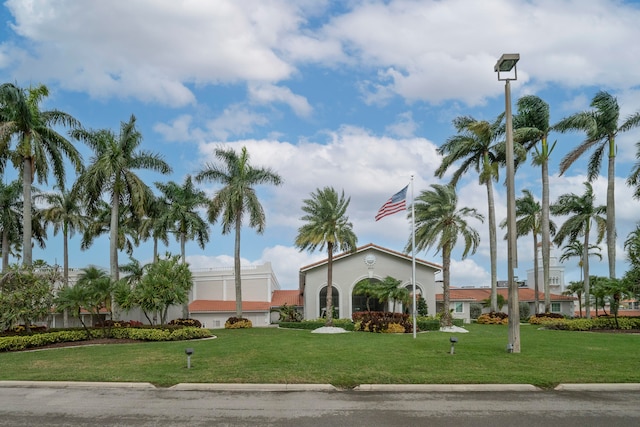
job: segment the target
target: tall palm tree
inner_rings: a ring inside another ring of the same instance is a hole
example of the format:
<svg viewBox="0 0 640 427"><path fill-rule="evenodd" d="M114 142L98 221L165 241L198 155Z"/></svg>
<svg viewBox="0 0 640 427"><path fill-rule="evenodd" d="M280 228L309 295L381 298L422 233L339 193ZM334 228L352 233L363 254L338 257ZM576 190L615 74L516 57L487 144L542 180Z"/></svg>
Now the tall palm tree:
<svg viewBox="0 0 640 427"><path fill-rule="evenodd" d="M89 131L82 129L75 130L71 133L73 137L86 143L94 152L90 164L78 179L77 185L85 190L90 207L95 207L101 200L105 193L109 198L111 208L110 223L110 274L113 281L117 281L119 277L118 266L118 231L121 206L129 206L137 217L143 217L146 202L152 195L150 188L133 172L137 169L146 169L166 174L171 172L171 168L158 154L139 150L142 140L142 135L136 128L136 118L132 115L129 121L121 123L120 131L118 135L110 130Z"/></svg>
<svg viewBox="0 0 640 427"><path fill-rule="evenodd" d="M539 269L537 252L538 250L538 235L542 234L542 210L539 202L534 199L533 195L528 189L523 190L524 196L515 200L516 234L519 236L525 236L531 233L533 234L534 272L535 312L538 313L539 305L539 276ZM544 282L544 292L545 312L550 312L550 292L548 282ZM550 221L548 225L550 234L555 234L555 224ZM508 224L506 219L499 224L502 229Z"/></svg>
<svg viewBox="0 0 640 427"><path fill-rule="evenodd" d="M35 178L41 183L47 182L50 166L60 188L65 184L65 158L69 160L78 173L82 168L81 155L71 142L56 131L56 127L61 126L76 128L80 126L79 122L69 114L56 110L40 111L40 104L49 94L47 87L42 85L25 89L7 83L0 86L0 105L2 120L0 128L0 140L15 139L16 145L11 154L14 165L22 172L23 194L23 265L32 266L32 186Z"/></svg>
<svg viewBox="0 0 640 427"><path fill-rule="evenodd" d="M617 148L615 141L617 135L640 125L640 112L633 114L619 125L619 106L616 98L604 91L600 91L595 95L590 104L592 110L577 113L560 121L553 127L561 132L572 131L582 131L586 133L586 139L566 155L560 163L560 174L564 173L575 161L592 148L593 152L589 160L587 177L590 183L599 175L601 163L606 152L608 156L608 171L606 229L608 264L610 278L616 278L615 264L616 260L615 202L615 160Z"/></svg>
<svg viewBox="0 0 640 427"><path fill-rule="evenodd" d="M9 256L13 248L20 247L20 237L22 233L22 184L18 179L8 184L0 183L0 225L2 256L2 273L6 272L9 266Z"/></svg>
<svg viewBox="0 0 640 427"><path fill-rule="evenodd" d="M541 167L542 197L540 212L540 230L542 245L543 282L545 299L545 312L550 312L550 291L549 287L550 263L550 243L552 234L549 208L550 204L549 195L549 182L548 161L556 143L549 145L548 137L551 130L549 105L537 96L527 95L520 98L517 103L517 113L514 118L514 139L523 146L527 152L534 151L532 163ZM538 276L538 268L536 264L535 268L536 282L536 314L538 307ZM535 261L537 264L537 245L535 251Z"/></svg>
<svg viewBox="0 0 640 427"><path fill-rule="evenodd" d="M254 167L249 163L250 157L246 147L242 147L240 154L231 149L220 148L215 149L215 156L222 164L207 163L195 178L197 182L207 181L220 183L224 186L217 191L208 206L208 220L213 224L221 217L223 235L229 233L235 228L234 268L235 276L236 310L237 317L242 317L242 299L240 253L240 237L244 217L248 214L249 218L249 226L256 229L259 234L263 234L266 223L264 210L258 199L254 186L264 184L281 185L282 181L281 177L269 168Z"/></svg>
<svg viewBox="0 0 640 427"><path fill-rule="evenodd" d="M635 229L628 234L627 238L624 243L624 247L627 252L627 257L632 265L632 266L636 266L640 265L640 224L637 224Z"/></svg>
<svg viewBox="0 0 640 427"><path fill-rule="evenodd" d="M172 181L165 183L156 183L156 187L162 192L164 201L167 205L166 215L169 222L173 227L176 237L180 244L182 262L186 263L185 245L187 240L195 239L200 247L204 249L205 243L209 241L208 226L196 209L207 206L208 199L205 192L196 188L192 181L191 175L187 175L182 186Z"/></svg>
<svg viewBox="0 0 640 427"><path fill-rule="evenodd" d="M454 173L450 181L451 185L455 188L461 176L473 167L479 175L479 184L486 186L488 207L491 283L491 307L492 311L497 311L497 251L495 207L493 189L493 182L497 181L499 164L504 158L496 143L497 139L503 132L501 124L504 115L500 115L492 124L486 121L479 121L471 117L465 116L454 119L453 124L459 134L451 137L438 149L438 153L444 156L441 164L434 174L440 179L455 162L462 161L462 163Z"/></svg>
<svg viewBox="0 0 640 427"><path fill-rule="evenodd" d="M326 326L330 328L333 324L332 278L333 258L335 250L354 252L357 248L357 238L353 230L353 226L346 212L350 202L350 198L345 198L344 191L339 195L333 187L326 187L312 192L310 198L303 201L302 209L305 214L300 219L306 222L299 228L295 241L295 246L302 250L314 251L318 248L323 251L326 245L327 251L327 271Z"/></svg>
<svg viewBox="0 0 640 427"><path fill-rule="evenodd" d="M551 205L550 210L553 215L570 215L559 229L554 239L554 243L560 247L566 238L571 241L576 240L579 236L583 236L584 241L583 246L583 266L584 288L586 318L590 318L589 259L588 253L590 233L593 223L595 223L597 234L597 243L601 242L606 231L607 219L602 215L605 215L607 207L603 205L596 206L592 187L589 182L585 182L586 191L581 197L573 193L561 195L555 203Z"/></svg>
<svg viewBox="0 0 640 427"><path fill-rule="evenodd" d="M422 191L415 201L415 248L419 251L434 247L437 252L442 252L443 266L443 311L441 319L441 326L446 327L453 325L449 309L450 303L450 268L452 252L459 237L464 239L464 249L462 255L463 260L469 253L474 254L480 242L479 233L467 224L467 218L484 221L484 217L473 208L465 207L458 209L457 205L458 199L453 185L431 184L431 190ZM412 249L410 240L405 250L408 251Z"/></svg>
<svg viewBox="0 0 640 427"><path fill-rule="evenodd" d="M44 220L48 224L53 224L54 235L57 235L59 231L62 231L63 241L63 285L68 285L69 272L68 269L69 260L68 251L68 241L70 237L73 237L76 231L81 232L85 229L90 219L85 215L81 200L81 196L79 192L74 190L68 191L62 188L58 192L42 194L42 197L48 206L42 212Z"/></svg>
<svg viewBox="0 0 640 427"><path fill-rule="evenodd" d="M142 219L137 217L130 206L123 206L118 212L119 215L116 242L117 250L124 251L127 255L132 256L134 247L138 246L140 241L140 231ZM90 210L90 220L84 231L81 243L81 249L86 250L91 246L96 238L105 235L112 235L111 224L112 206L102 199L97 205Z"/></svg>
<svg viewBox="0 0 640 427"><path fill-rule="evenodd" d="M166 247L169 243L168 235L171 225L168 215L168 205L164 198L153 195L147 201L147 205L144 217L140 220L139 234L140 240L146 240L150 238L153 240L153 262L158 262L158 244L160 240Z"/></svg>
<svg viewBox="0 0 640 427"><path fill-rule="evenodd" d="M563 247L563 252L558 261L563 262L572 258L578 258L579 260L578 264L580 268L580 275L581 273L580 281L584 280L582 276L583 272L583 259L585 252L584 248L583 243L578 240L573 240L568 244ZM587 251L588 257L595 256L602 260L602 256L600 253L600 247L597 245L591 244Z"/></svg>

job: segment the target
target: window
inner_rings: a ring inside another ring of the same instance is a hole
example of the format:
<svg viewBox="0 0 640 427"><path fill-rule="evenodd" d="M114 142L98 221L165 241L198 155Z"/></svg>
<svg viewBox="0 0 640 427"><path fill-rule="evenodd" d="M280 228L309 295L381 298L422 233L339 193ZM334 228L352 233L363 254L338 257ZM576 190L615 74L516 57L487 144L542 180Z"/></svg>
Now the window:
<svg viewBox="0 0 640 427"><path fill-rule="evenodd" d="M463 313L464 311L464 304L461 302L455 302L454 305L455 309L454 310L455 313Z"/></svg>
<svg viewBox="0 0 640 427"><path fill-rule="evenodd" d="M339 318L339 292L334 285L332 287L332 294L333 316L334 320ZM319 298L319 306L320 310L319 317L326 317L326 306L327 290L326 286L320 291Z"/></svg>
<svg viewBox="0 0 640 427"><path fill-rule="evenodd" d="M556 313L562 312L561 311L561 304L558 302L552 302L551 305L551 312Z"/></svg>

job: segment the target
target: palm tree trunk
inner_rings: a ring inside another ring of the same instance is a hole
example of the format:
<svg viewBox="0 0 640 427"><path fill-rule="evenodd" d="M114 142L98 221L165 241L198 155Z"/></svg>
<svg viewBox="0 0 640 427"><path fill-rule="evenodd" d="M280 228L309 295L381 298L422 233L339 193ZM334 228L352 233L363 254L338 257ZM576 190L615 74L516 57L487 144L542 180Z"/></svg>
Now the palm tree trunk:
<svg viewBox="0 0 640 427"><path fill-rule="evenodd" d="M497 311L497 246L496 233L495 206L491 178L488 178L486 184L487 189L488 209L489 234L490 246L491 294L491 311Z"/></svg>
<svg viewBox="0 0 640 427"><path fill-rule="evenodd" d="M550 265L550 229L549 218L550 214L549 191L548 164L548 155L544 157L541 165L542 175L542 198L541 215L542 251L543 274L544 300L545 312L551 312L550 290L549 287ZM546 139L542 142L546 145ZM538 282L536 278L536 286Z"/></svg>
<svg viewBox="0 0 640 427"><path fill-rule="evenodd" d="M119 278L118 263L118 231L119 223L118 219L119 215L119 194L115 190L112 199L112 203L110 223L110 275L112 280L116 282Z"/></svg>
<svg viewBox="0 0 640 427"><path fill-rule="evenodd" d="M184 232L181 232L180 235L181 257L183 265L184 264L186 263L186 259L185 244L186 236ZM182 316L185 320L186 319L190 316L189 315L188 301L183 304L182 309ZM238 239L238 243L239 245L239 241ZM238 256L239 258L239 253ZM240 317L242 316L237 316Z"/></svg>
<svg viewBox="0 0 640 427"><path fill-rule="evenodd" d="M539 310L539 266L537 252L538 254L538 245L537 234L534 229L533 235L534 251L534 294L535 292L534 301L535 306L534 309L534 314L538 314Z"/></svg>
<svg viewBox="0 0 640 427"><path fill-rule="evenodd" d="M2 273L5 273L7 271L9 262L9 248L8 231L5 226L2 232Z"/></svg>
<svg viewBox="0 0 640 427"><path fill-rule="evenodd" d="M590 319L590 294L589 261L588 257L589 237L589 228L587 225L585 233L583 255L583 270L584 280L585 314L585 318ZM597 303L596 308L597 310Z"/></svg>
<svg viewBox="0 0 640 427"><path fill-rule="evenodd" d="M68 269L68 224L65 222L63 225L63 286L68 287L69 270ZM63 313L63 327L66 328L68 327L68 310L64 308Z"/></svg>
<svg viewBox="0 0 640 427"><path fill-rule="evenodd" d="M440 323L441 323L441 327L448 327L452 326L452 321L450 311L450 269L451 249L447 243L443 248L443 292L443 310ZM497 306L497 300L496 303Z"/></svg>
<svg viewBox="0 0 640 427"><path fill-rule="evenodd" d="M33 174L33 166L31 157L26 157L23 162L23 242L23 266L32 266L32 246L31 242L32 238L32 193L31 193Z"/></svg>
<svg viewBox="0 0 640 427"><path fill-rule="evenodd" d="M240 251L240 242L241 224L241 220L238 215L235 222L235 245L234 262L235 282L236 304L236 315L238 318L242 318L242 299L241 276Z"/></svg>
<svg viewBox="0 0 640 427"><path fill-rule="evenodd" d="M615 218L615 143L613 139L610 140L610 151L608 159L608 167L607 206L606 219L608 260L609 270L609 278L616 279L616 241Z"/></svg>
<svg viewBox="0 0 640 427"><path fill-rule="evenodd" d="M326 308L326 318L325 327L333 327L333 312L332 289L332 274L333 252L333 243L328 241L327 246L328 255L327 272L327 285Z"/></svg>

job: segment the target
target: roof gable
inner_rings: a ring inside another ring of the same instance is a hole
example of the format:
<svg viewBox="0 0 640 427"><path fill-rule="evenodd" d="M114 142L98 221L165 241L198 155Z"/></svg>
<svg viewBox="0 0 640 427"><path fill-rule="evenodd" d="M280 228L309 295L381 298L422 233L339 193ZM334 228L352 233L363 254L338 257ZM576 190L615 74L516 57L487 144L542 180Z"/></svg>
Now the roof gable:
<svg viewBox="0 0 640 427"><path fill-rule="evenodd" d="M412 256L373 244L372 242L368 244L357 248L355 252L344 252L333 256L333 261L335 262L363 252L367 250L373 250L393 256L405 260L412 261ZM327 258L300 268L300 272L303 273L325 265L328 263L328 258ZM416 258L416 263L436 270L441 270L442 266L422 259Z"/></svg>

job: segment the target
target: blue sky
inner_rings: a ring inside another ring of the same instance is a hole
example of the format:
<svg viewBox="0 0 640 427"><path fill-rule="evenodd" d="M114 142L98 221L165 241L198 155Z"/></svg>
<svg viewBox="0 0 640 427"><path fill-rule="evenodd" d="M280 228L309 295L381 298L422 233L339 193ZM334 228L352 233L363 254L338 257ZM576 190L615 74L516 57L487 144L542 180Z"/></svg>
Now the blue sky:
<svg viewBox="0 0 640 427"><path fill-rule="evenodd" d="M9 0L0 7L0 80L26 86L44 82L52 92L43 108L64 110L79 119L86 128L117 130L133 113L144 136L143 148L160 153L174 167L171 175L140 173L151 184L156 181L183 183L185 175L198 173L217 147L248 148L253 165L271 167L284 178L282 187L258 189L268 220L263 236L246 227L242 233L242 257L244 263L272 262L282 288L296 289L299 267L325 257L325 253L300 253L293 245L304 199L317 188L331 185L351 198L349 213L360 246L371 242L401 252L410 237L410 225L401 213L374 222L376 210L415 176L415 194L440 181L433 174L441 161L435 149L455 132L450 122L461 114L491 121L504 110L504 85L492 70L500 54L519 52L518 80L512 83L513 104L523 94L537 94L551 105L552 122L589 107L590 99L601 89L618 97L622 118L640 110L640 4L635 1L589 0L496 0L476 1L389 0L385 1L255 0L176 1L172 0L56 0ZM618 275L627 269L622 243L637 222L639 205L624 182L636 159L635 143L640 141L640 131L634 130L618 137L617 184ZM551 201L567 191L582 195L586 161L579 161L561 177L557 174L559 160L584 137L578 134L553 134L551 140L558 140L551 163ZM462 261L458 250L452 266L453 286L489 286L488 225L472 223L483 239L477 253ZM214 225L204 251L194 243L187 244L188 261L195 267L232 266L233 238ZM71 244L71 267L95 264L108 268L108 238L99 239L89 250L81 251L78 237ZM457 185L461 205L475 207L486 216L486 192L472 173ZM525 188L540 196L540 170L526 165L516 175L516 196ZM515 274L523 278L534 264L531 237L518 240L519 264ZM62 264L62 238L50 233L46 250L34 249L34 257ZM503 181L495 186L498 222L507 216ZM506 242L498 240L498 279L506 279ZM598 202L605 205L606 169L594 184ZM136 248L134 256L143 262L151 259L151 242ZM602 245L603 262L592 261L592 273L606 275L606 248ZM580 280L576 260L566 263L566 280ZM420 258L440 263L440 255L430 251L417 254ZM200 186L211 194L218 188L213 183ZM178 254L180 246L173 240L167 249ZM78 143L85 160L92 154ZM10 169L3 179L13 179Z"/></svg>

